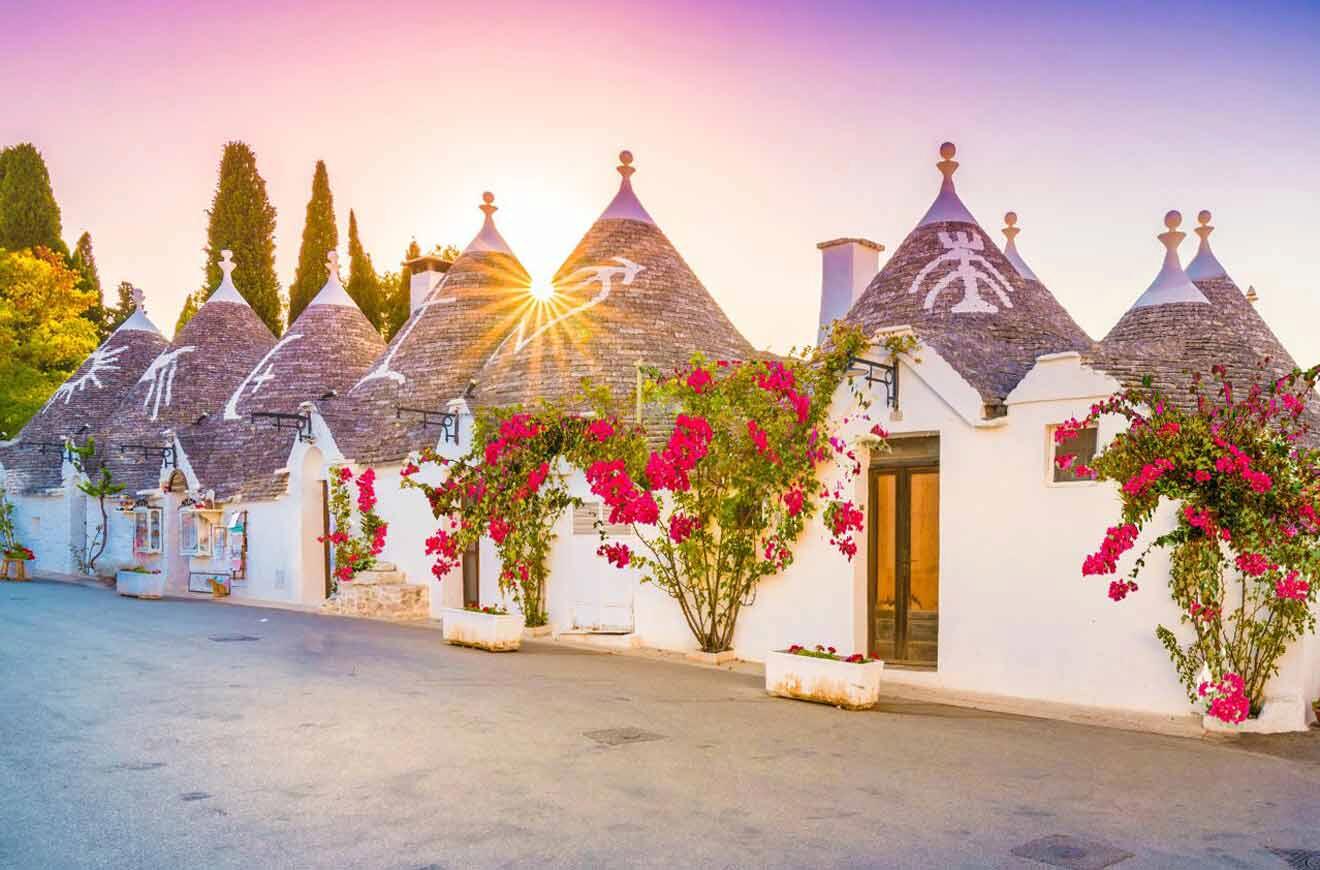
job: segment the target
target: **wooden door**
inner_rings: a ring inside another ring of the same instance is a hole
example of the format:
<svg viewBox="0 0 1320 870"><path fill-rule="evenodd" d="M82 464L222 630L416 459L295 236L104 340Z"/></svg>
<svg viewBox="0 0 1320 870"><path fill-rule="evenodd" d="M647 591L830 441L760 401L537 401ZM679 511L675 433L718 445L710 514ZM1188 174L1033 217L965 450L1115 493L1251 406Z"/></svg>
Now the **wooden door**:
<svg viewBox="0 0 1320 870"><path fill-rule="evenodd" d="M937 466L881 468L872 472L870 483L870 553L871 651L886 661L902 665L933 666L937 663L939 582L939 479Z"/></svg>

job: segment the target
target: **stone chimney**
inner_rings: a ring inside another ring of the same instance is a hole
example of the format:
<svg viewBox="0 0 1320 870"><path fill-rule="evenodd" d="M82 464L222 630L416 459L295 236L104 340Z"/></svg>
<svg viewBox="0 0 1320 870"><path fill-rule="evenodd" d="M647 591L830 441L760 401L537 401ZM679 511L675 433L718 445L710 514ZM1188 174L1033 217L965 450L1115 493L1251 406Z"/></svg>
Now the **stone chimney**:
<svg viewBox="0 0 1320 870"><path fill-rule="evenodd" d="M416 311L430 294L443 279L452 263L435 253L429 253L419 257L403 261L402 265L410 275L410 313Z"/></svg>
<svg viewBox="0 0 1320 870"><path fill-rule="evenodd" d="M845 316L878 272L879 255L884 249L882 245L864 238L839 238L817 244L822 254L822 286L818 337L823 339L830 324L834 321Z"/></svg>

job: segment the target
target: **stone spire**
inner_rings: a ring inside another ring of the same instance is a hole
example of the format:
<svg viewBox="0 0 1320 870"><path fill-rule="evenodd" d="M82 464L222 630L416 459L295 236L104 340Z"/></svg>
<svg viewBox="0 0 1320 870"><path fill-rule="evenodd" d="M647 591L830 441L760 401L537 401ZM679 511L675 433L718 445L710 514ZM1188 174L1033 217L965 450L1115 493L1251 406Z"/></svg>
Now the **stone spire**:
<svg viewBox="0 0 1320 870"><path fill-rule="evenodd" d="M145 305L145 294L141 289L134 287L132 294L134 309L133 313L116 329L116 333L123 331L141 331L161 334L159 330L146 314Z"/></svg>
<svg viewBox="0 0 1320 870"><path fill-rule="evenodd" d="M631 176L637 171L632 165L634 159L630 150L622 150L619 155L620 164L616 169L622 177L619 190L614 198L600 216L599 220L615 219L632 220L654 225L654 221L637 198L631 183Z"/></svg>
<svg viewBox="0 0 1320 870"><path fill-rule="evenodd" d="M1201 210L1197 217L1199 225L1194 231L1198 236L1200 241L1196 255L1186 268L1186 273L1191 280L1196 281L1227 277L1226 271L1216 258L1210 246L1209 238L1214 229L1210 222L1212 218L1211 211Z"/></svg>
<svg viewBox="0 0 1320 870"><path fill-rule="evenodd" d="M1021 231L1016 225L1018 218L1016 212L1010 211L1004 215L1005 226L1002 231L1006 238L1004 250L1005 255L1021 277L1031 281L1038 281L1039 279L1021 257L1016 246L1015 239Z"/></svg>
<svg viewBox="0 0 1320 870"><path fill-rule="evenodd" d="M943 177L939 192L929 209L919 223L918 227L941 222L962 222L976 224L975 220L957 195L953 181L953 176L960 164L953 159L956 154L956 146L950 142L944 142L940 147L941 161L936 165Z"/></svg>
<svg viewBox="0 0 1320 870"><path fill-rule="evenodd" d="M463 253L485 252L512 255L512 250L496 228L493 218L494 213L499 209L494 204L494 194L488 191L482 194L483 204L479 207L485 216L483 224L479 232L464 250Z"/></svg>
<svg viewBox="0 0 1320 870"><path fill-rule="evenodd" d="M237 290L232 280L232 274L236 265L233 260L232 251L226 249L221 252L222 256L218 265L223 274L221 283L208 299L207 302L229 302L244 305L249 304Z"/></svg>
<svg viewBox="0 0 1320 870"><path fill-rule="evenodd" d="M1164 220L1166 231L1158 236L1166 251L1161 269L1152 283L1132 306L1136 308L1174 303L1194 303L1209 304L1209 300L1192 282L1181 265L1177 251L1186 234L1177 230L1182 221L1182 214L1174 209L1166 213Z"/></svg>
<svg viewBox="0 0 1320 870"><path fill-rule="evenodd" d="M315 305L335 305L347 307L357 307L354 301L345 290L340 276L339 257L337 251L333 250L328 252L326 265L328 273L327 282L310 303L308 307Z"/></svg>

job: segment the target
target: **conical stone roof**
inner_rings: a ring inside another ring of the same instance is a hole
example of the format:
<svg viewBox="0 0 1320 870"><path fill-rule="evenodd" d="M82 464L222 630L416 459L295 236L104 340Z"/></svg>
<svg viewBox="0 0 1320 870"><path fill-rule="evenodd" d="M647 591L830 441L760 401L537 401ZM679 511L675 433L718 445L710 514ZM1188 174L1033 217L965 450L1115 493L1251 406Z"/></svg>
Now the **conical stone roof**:
<svg viewBox="0 0 1320 870"><path fill-rule="evenodd" d="M62 443L64 438L72 437L81 442L88 434L95 436L102 430L120 402L152 362L168 347L168 343L144 312L142 291L135 291L135 312L62 384L19 434L12 444L0 449L0 462L6 470L6 487L13 492L35 492L58 487L62 481L60 452L49 445ZM48 445L45 453L40 452L39 444Z"/></svg>
<svg viewBox="0 0 1320 870"><path fill-rule="evenodd" d="M584 379L609 387L616 400L629 406L636 387L638 362L666 369L682 366L698 351L712 358L749 358L753 350L637 199L632 187L632 155L625 150L620 156L621 189L554 276L548 298L525 295L517 323L489 357L477 376L476 399L480 404L502 406L568 398L578 391Z"/></svg>
<svg viewBox="0 0 1320 870"><path fill-rule="evenodd" d="M1130 388L1138 386L1146 375L1173 401L1186 401L1194 372L1209 378L1213 366L1221 364L1240 395L1254 383L1265 384L1293 370L1294 360L1215 258L1209 244L1211 212L1199 213L1200 250L1186 271L1179 264L1177 250L1186 235L1178 230L1183 217L1173 210L1165 216L1166 232L1159 236L1167 251L1158 277L1099 344L1091 359Z"/></svg>
<svg viewBox="0 0 1320 870"><path fill-rule="evenodd" d="M441 281L361 378L340 398L323 404L323 412L342 451L355 461L367 463L401 459L412 450L436 444L440 430L424 421L419 411L446 412L450 402L463 397L474 374L516 322L531 287L530 276L494 224L494 195L484 193L482 228L451 266Z"/></svg>
<svg viewBox="0 0 1320 870"><path fill-rule="evenodd" d="M203 424L180 431L180 439L202 487L214 490L219 499L278 497L285 489L287 478L285 466L297 433L294 428L276 428L273 420L251 417L263 413L296 414L303 403L346 393L385 350L385 342L341 285L337 252L331 251L327 263L329 274L326 284L269 352L252 368L226 399L221 413L211 415ZM281 421L284 427L292 426L291 421Z"/></svg>
<svg viewBox="0 0 1320 870"><path fill-rule="evenodd" d="M109 465L117 481L127 485L130 491L154 486L158 480L159 459L119 450L123 445L140 444L162 447L166 430L182 435L204 416L218 416L232 392L275 344L275 337L233 286L231 274L235 266L227 250L220 265L224 275L220 286L166 348L145 369L108 419L98 452Z"/></svg>
<svg viewBox="0 0 1320 870"><path fill-rule="evenodd" d="M1024 277L987 235L959 199L951 179L959 164L953 160L957 149L950 142L941 145L942 188L927 214L905 239L846 316L870 333L889 327L911 326L920 338L950 363L981 395L988 408L997 408L1042 354L1089 349L1092 342L1042 283Z"/></svg>

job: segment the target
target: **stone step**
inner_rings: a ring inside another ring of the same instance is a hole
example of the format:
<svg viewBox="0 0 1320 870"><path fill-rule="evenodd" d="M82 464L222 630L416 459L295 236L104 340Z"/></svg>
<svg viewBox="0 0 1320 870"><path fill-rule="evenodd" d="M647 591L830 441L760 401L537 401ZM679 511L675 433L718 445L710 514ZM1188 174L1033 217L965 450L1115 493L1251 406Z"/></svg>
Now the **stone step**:
<svg viewBox="0 0 1320 870"><path fill-rule="evenodd" d="M403 572L393 569L378 569L369 571L358 572L349 583L360 586L377 585L398 585L406 583L406 577Z"/></svg>

